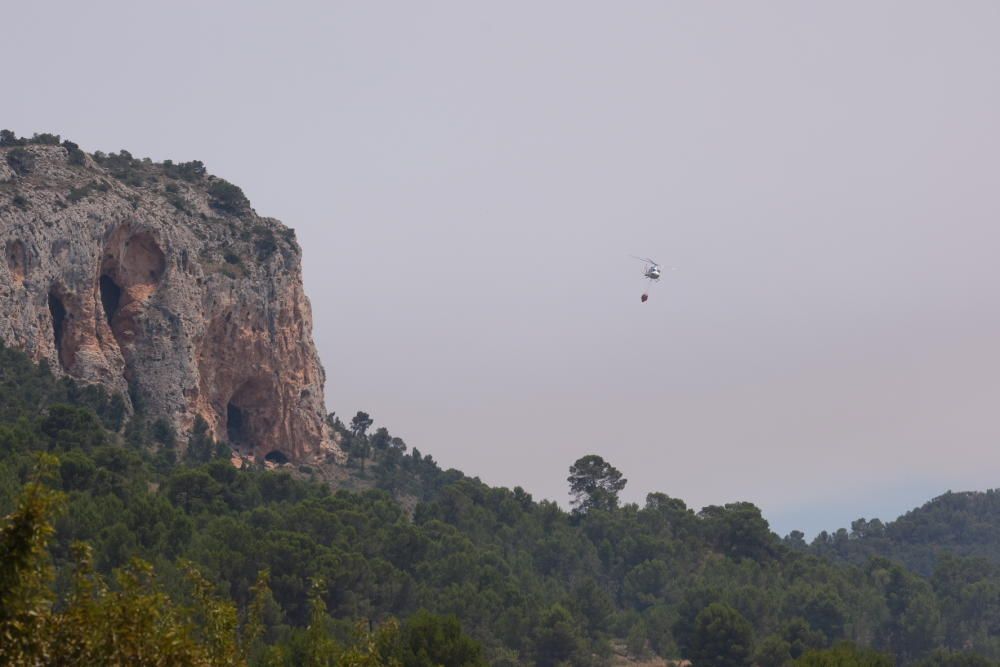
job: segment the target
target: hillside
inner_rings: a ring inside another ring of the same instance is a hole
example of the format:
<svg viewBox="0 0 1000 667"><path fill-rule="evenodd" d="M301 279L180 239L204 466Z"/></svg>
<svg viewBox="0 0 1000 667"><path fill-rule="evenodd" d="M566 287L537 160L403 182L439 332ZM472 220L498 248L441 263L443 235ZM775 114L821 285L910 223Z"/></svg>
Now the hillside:
<svg viewBox="0 0 1000 667"><path fill-rule="evenodd" d="M854 563L863 563L873 556L881 556L902 562L917 572L929 576L942 556L948 554L986 559L994 565L1000 565L1000 494L995 488L984 492L948 492L903 515L895 520L884 523L877 519L868 521L860 519L852 523L851 530L842 529L834 533L821 533L811 545L811 550L819 555Z"/></svg>
<svg viewBox="0 0 1000 667"><path fill-rule="evenodd" d="M160 588L174 600L189 599L181 564L190 560L224 600L243 610L251 605L259 572L271 572L262 639L251 664L298 664L317 622L309 591L315 589L324 609L326 631L343 646L350 644L354 622L366 618L380 628L391 618L418 619L425 608L437 624L452 615L476 641L491 664L608 664L613 644L624 645L633 656L698 657L714 637L706 624L711 615L744 643L758 665L776 665L844 639L893 654L900 663L913 664L942 646L997 656L1000 578L996 570L965 559L947 559L929 580L881 558L860 567L806 554L782 545L752 504L742 503L693 511L678 499L651 493L644 506L621 506L604 496L585 513L568 513L519 489L491 488L456 471L441 471L432 460L389 435L389 447L363 447L354 441L350 473L379 488L360 493L330 490L312 469L283 466L277 471L231 466L229 447L202 434L192 434L180 461L176 441L140 414L122 427L119 402L100 391L58 379L14 350L1 349L0 362L0 511L7 514L30 475L37 453L47 451L60 459L50 485L66 496L65 511L56 516L50 551L56 571L55 594L66 594L77 540L90 545L96 570L106 576L138 557L154 564ZM403 489L419 501L411 518L385 489ZM372 444L363 418L344 437Z"/></svg>
<svg viewBox="0 0 1000 667"><path fill-rule="evenodd" d="M126 153L91 155L51 134L26 139L0 134L0 232L7 256L0 269L0 506L0 662L11 664L356 665L478 665L595 666L686 659L701 667L861 664L989 665L1000 659L1000 567L995 563L999 514L995 494L948 494L890 523L862 522L806 545L799 534L781 540L750 501L695 509L664 493L650 493L643 504L621 504L622 474L597 454L566 462L576 503L571 512L518 488L495 488L437 463L361 411L346 421L322 413L322 371L313 347L296 242L279 222L257 217L239 188L207 173L199 162L154 164Z"/></svg>

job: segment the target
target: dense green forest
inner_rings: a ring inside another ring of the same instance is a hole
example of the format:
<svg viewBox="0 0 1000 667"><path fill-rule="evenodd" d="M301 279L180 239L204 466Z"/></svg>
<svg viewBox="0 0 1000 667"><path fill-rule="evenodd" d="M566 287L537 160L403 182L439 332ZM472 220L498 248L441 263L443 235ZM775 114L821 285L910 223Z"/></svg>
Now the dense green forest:
<svg viewBox="0 0 1000 667"><path fill-rule="evenodd" d="M0 659L13 664L505 665L603 665L616 653L689 659L700 665L990 665L1000 658L1000 578L995 549L1000 513L996 494L949 494L891 523L856 521L851 530L821 535L809 546L795 533L783 539L771 532L758 508L745 502L694 510L663 493L649 493L643 506L618 502L625 481L611 463L595 455L568 463L575 504L570 512L518 489L493 488L433 461L359 412L347 426L331 416L347 450L354 491L331 490L320 470L304 466L269 471L260 466L232 467L228 446L212 441L201 427L182 444L166 423L147 420L141 412L126 422L122 400L54 376L15 351L0 346L0 571Z"/></svg>
<svg viewBox="0 0 1000 667"><path fill-rule="evenodd" d="M850 530L841 529L833 533L821 533L811 545L814 552L821 555L863 565L872 556L880 555L894 559L927 576L931 576L942 555L949 554L982 558L994 565L1000 564L1000 491L992 489L984 492L946 493L890 522L860 519L853 522Z"/></svg>

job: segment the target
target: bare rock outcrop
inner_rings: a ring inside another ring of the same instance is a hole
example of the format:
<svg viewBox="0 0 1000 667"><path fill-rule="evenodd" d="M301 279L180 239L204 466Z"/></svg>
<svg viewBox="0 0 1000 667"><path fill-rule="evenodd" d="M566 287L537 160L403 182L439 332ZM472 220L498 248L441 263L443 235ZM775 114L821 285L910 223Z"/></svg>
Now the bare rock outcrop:
<svg viewBox="0 0 1000 667"><path fill-rule="evenodd" d="M247 454L304 460L336 448L326 421L323 397L324 373L311 337L311 311L301 283L301 253L291 230L273 219L257 217L237 187L206 174L200 163L158 164L132 158L128 153L88 156L71 145L0 146L0 293L0 339L39 360L46 360L54 371L122 393L131 409L139 401L147 414L168 419L181 434L189 432L198 417L205 419L213 435Z"/></svg>

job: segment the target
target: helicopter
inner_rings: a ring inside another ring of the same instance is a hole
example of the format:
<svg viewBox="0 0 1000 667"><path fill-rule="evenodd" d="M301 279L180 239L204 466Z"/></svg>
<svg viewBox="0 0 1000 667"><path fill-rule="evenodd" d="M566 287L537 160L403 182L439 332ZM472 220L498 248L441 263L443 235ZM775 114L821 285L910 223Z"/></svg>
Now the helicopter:
<svg viewBox="0 0 1000 667"><path fill-rule="evenodd" d="M642 274L644 278L648 280L652 283L657 283L661 277L662 271L661 265L653 259L635 256L633 254L633 258L643 262L644 266ZM645 303L649 297L648 292L644 292L641 297L641 302Z"/></svg>
<svg viewBox="0 0 1000 667"><path fill-rule="evenodd" d="M644 262L645 266L643 270L643 276L648 279L655 282L660 279L662 270L660 264L654 260L648 258L644 258L636 256L631 256L640 261Z"/></svg>

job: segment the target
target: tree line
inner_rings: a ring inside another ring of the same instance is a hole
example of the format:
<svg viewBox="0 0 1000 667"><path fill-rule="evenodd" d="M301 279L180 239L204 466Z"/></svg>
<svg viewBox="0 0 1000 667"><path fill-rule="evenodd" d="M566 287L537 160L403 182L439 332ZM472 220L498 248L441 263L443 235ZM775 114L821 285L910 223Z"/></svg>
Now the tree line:
<svg viewBox="0 0 1000 667"><path fill-rule="evenodd" d="M599 455L584 456L570 465L568 483L575 502L569 511L517 488L495 488L435 462L360 412L346 425L331 416L349 454L348 471L368 488L332 490L317 470L285 466L276 471L231 466L228 447L198 429L182 444L167 425L139 414L126 421L121 400L55 376L15 351L0 347L0 514L4 515L0 564L0 638L28 655L60 655L58 664L86 664L76 656L154 655L165 641L186 657L173 664L605 665L615 653L690 659L697 665L873 664L988 665L1000 657L1000 577L995 565L971 555L939 553L926 574L875 550L862 559L830 556L820 546L774 535L757 507L746 502L694 509L664 493L650 493L642 505L619 502L626 479Z"/></svg>

